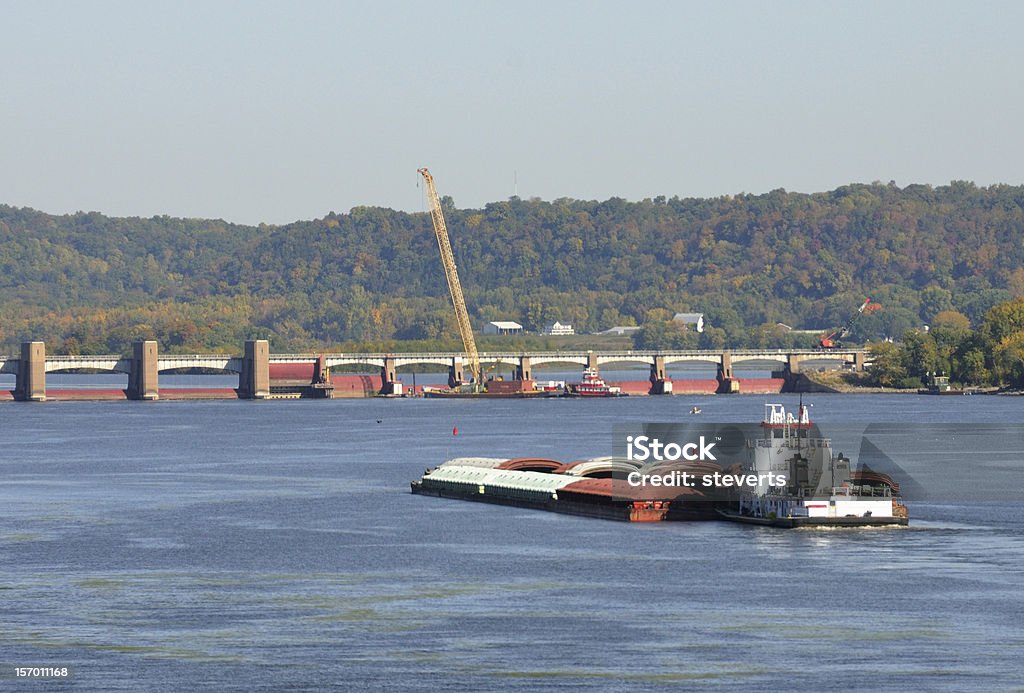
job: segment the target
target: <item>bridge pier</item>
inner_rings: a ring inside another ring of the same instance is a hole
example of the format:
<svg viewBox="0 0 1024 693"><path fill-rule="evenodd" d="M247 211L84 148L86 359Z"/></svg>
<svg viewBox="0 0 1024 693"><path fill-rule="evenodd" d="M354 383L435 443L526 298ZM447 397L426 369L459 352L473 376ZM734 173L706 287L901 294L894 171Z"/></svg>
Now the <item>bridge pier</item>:
<svg viewBox="0 0 1024 693"><path fill-rule="evenodd" d="M800 371L800 359L797 355L791 354L788 356L787 367L787 371L792 375L797 375Z"/></svg>
<svg viewBox="0 0 1024 693"><path fill-rule="evenodd" d="M779 370L774 370L770 373L772 378L783 378L782 392L802 392L805 385L801 377L800 362L802 359L794 354L788 354L786 364Z"/></svg>
<svg viewBox="0 0 1024 693"><path fill-rule="evenodd" d="M17 401L46 401L45 366L45 343L40 341L23 342L21 346L21 356L16 377L14 397Z"/></svg>
<svg viewBox="0 0 1024 693"><path fill-rule="evenodd" d="M465 382L464 365L460 357L457 356L452 358L452 364L449 368L449 386L454 388L459 386Z"/></svg>
<svg viewBox="0 0 1024 693"><path fill-rule="evenodd" d="M806 354L789 354L783 368L772 372L772 378L784 378L783 392L835 392L835 390L825 385L821 385L806 376L800 364L805 361L815 360L816 355L810 355ZM851 366L859 371L863 371L865 367L865 351L852 351L842 354L842 367ZM841 367L836 364L834 368ZM852 358L852 362L846 358Z"/></svg>
<svg viewBox="0 0 1024 693"><path fill-rule="evenodd" d="M269 358L269 344L267 340L247 340L245 343L242 369L238 393L241 399L263 399L270 396Z"/></svg>
<svg viewBox="0 0 1024 693"><path fill-rule="evenodd" d="M587 368L594 371L595 373L598 372L598 357L596 353L592 351L588 351L587 356Z"/></svg>
<svg viewBox="0 0 1024 693"><path fill-rule="evenodd" d="M740 389L740 384L738 379L733 377L732 364L732 356L730 351L723 351L720 357L720 362L717 375L718 384L717 393L722 394L739 393Z"/></svg>
<svg viewBox="0 0 1024 693"><path fill-rule="evenodd" d="M384 364L381 369L382 386L379 395L402 395L402 383L398 381L397 374L397 367L395 357L389 355L384 358Z"/></svg>
<svg viewBox="0 0 1024 693"><path fill-rule="evenodd" d="M515 372L514 379L518 381L533 380L530 357L526 356L521 356L519 360L519 364Z"/></svg>
<svg viewBox="0 0 1024 693"><path fill-rule="evenodd" d="M326 356L323 354L318 354L315 365L311 385L313 396L315 397L332 399L334 395L334 387L331 379L330 370L326 363Z"/></svg>
<svg viewBox="0 0 1024 693"><path fill-rule="evenodd" d="M128 398L132 400L159 400L158 383L158 346L156 341L148 340L134 342L127 392Z"/></svg>
<svg viewBox="0 0 1024 693"><path fill-rule="evenodd" d="M651 367L650 375L651 387L649 391L649 395L670 395L673 391L673 383L667 376L665 364L665 356L654 356L654 362Z"/></svg>

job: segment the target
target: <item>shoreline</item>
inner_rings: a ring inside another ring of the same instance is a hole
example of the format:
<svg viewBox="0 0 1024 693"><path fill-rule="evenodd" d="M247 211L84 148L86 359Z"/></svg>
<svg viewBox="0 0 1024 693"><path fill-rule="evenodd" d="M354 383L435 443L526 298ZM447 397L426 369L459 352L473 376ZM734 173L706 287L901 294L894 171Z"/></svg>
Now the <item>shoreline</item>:
<svg viewBox="0 0 1024 693"><path fill-rule="evenodd" d="M1006 395L1011 396L1024 395L1024 391L1004 389L996 387L986 387L968 388L964 392L950 393L922 393L919 388L897 388L877 386L858 385L849 382L842 377L842 373L838 371L801 373L805 387L796 387L793 392L824 392L838 394L876 394L940 396Z"/></svg>

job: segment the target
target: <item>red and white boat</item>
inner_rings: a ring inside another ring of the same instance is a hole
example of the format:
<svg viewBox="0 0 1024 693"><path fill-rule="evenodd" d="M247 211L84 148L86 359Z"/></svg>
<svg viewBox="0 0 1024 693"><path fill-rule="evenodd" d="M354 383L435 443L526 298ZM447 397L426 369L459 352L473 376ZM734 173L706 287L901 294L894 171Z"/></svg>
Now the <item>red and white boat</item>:
<svg viewBox="0 0 1024 693"><path fill-rule="evenodd" d="M609 385L601 378L596 369L587 368L584 372L582 383L573 384L569 386L569 396L592 397L616 397L627 396L627 394L621 391L621 388Z"/></svg>

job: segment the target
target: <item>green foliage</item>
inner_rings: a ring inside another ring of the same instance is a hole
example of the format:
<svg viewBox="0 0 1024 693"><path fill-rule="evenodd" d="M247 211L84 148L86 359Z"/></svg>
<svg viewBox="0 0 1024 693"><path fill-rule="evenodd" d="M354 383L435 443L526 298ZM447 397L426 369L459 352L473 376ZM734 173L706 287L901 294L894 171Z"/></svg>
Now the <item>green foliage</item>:
<svg viewBox="0 0 1024 693"><path fill-rule="evenodd" d="M885 342L869 345L873 362L868 378L874 384L889 387L916 387L931 374L948 374L952 381L961 385L1024 388L1024 299L1018 299L993 306L987 313L979 331L970 331L966 316L948 311L938 313L935 328L929 331L908 331L899 345Z"/></svg>
<svg viewBox="0 0 1024 693"><path fill-rule="evenodd" d="M910 331L904 335L901 352L903 369L907 376L914 378L922 378L928 374L948 370L941 367L936 341L930 333L921 331Z"/></svg>
<svg viewBox="0 0 1024 693"><path fill-rule="evenodd" d="M694 330L688 330L682 324L668 320L653 310L655 314L650 321L644 323L641 328L633 337L634 348L641 350L685 350L698 348L699 336Z"/></svg>
<svg viewBox="0 0 1024 693"><path fill-rule="evenodd" d="M1020 298L995 306L986 313L981 329L986 339L994 344L998 344L1007 338L1024 330L1024 298Z"/></svg>
<svg viewBox="0 0 1024 693"><path fill-rule="evenodd" d="M979 328L984 344L935 337L937 365L957 371L981 353L992 371L991 350L1021 326L1020 306L989 311L1024 291L1024 247L1018 242L1024 223L1024 187L953 184L945 186L852 185L813 195L773 191L767 194L653 201L509 200L462 211L446 198L445 213L473 324L511 318L535 329L552 318L570 322L581 332L593 332L621 324L644 324L643 344L674 343L699 346L789 346L814 340L775 330L775 323L824 332L842 326L867 295L884 310L860 317L846 343L900 337L929 320L937 327L961 329L937 320L956 310ZM165 350L237 350L244 337L268 336L275 350L310 350L357 342L383 344L402 339L436 342L457 334L428 214L367 207L282 226L240 226L217 220L106 217L95 212L60 216L0 205L0 352L12 353L21 340L40 339L65 350L121 352L132 337L154 336ZM706 313L705 333L676 335L656 322L682 309Z"/></svg>
<svg viewBox="0 0 1024 693"><path fill-rule="evenodd" d="M927 287L921 291L920 298L920 316L923 321L930 324L941 312L948 312L953 310L952 292L945 288L935 285Z"/></svg>
<svg viewBox="0 0 1024 693"><path fill-rule="evenodd" d="M979 349L967 349L954 360L951 373L953 378L956 382L975 386L988 385L993 382L992 374L987 366L985 353Z"/></svg>
<svg viewBox="0 0 1024 693"><path fill-rule="evenodd" d="M965 316L957 311L947 310L943 310L936 314L931 321L933 332L937 330L950 330L962 332L970 329L970 320Z"/></svg>
<svg viewBox="0 0 1024 693"><path fill-rule="evenodd" d="M993 353L994 373L999 382L1004 383L1015 388L1024 388L1024 331L1004 337L995 347Z"/></svg>
<svg viewBox="0 0 1024 693"><path fill-rule="evenodd" d="M874 384L884 387L900 387L907 377L907 372L900 348L894 344L889 342L871 343L869 350L873 363L869 373Z"/></svg>

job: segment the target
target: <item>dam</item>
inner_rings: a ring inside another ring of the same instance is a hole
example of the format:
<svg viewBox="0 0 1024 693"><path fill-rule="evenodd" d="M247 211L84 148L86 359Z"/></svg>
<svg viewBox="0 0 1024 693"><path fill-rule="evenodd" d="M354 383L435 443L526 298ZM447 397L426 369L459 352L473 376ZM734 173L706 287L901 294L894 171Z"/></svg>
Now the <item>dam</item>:
<svg viewBox="0 0 1024 693"><path fill-rule="evenodd" d="M23 342L18 356L0 356L0 374L14 375L14 390L0 389L0 399L43 401L50 399L125 399L140 400L210 398L266 399L271 398L316 398L414 395L400 377L400 368L447 370L449 385L464 383L466 372L465 354L455 352L271 354L268 340L245 340L241 354L161 354L157 342L150 340L133 341L129 355L48 355L42 341ZM613 364L647 370L648 380L630 382L631 394L719 394L787 391L806 366L864 370L868 355L865 349L823 350L747 350L496 352L479 354L482 363L492 368L506 367L515 381L533 380L535 368L559 365L595 371ZM60 391L46 388L47 374L121 373L127 376L127 388L106 391ZM159 386L160 375L191 372L234 374L238 377L237 387L205 391L163 388ZM668 371L671 365L702 365L715 370L716 378L700 380L673 380ZM771 379L743 379L733 370L744 365L773 372ZM357 375L339 375L337 369L362 371Z"/></svg>

